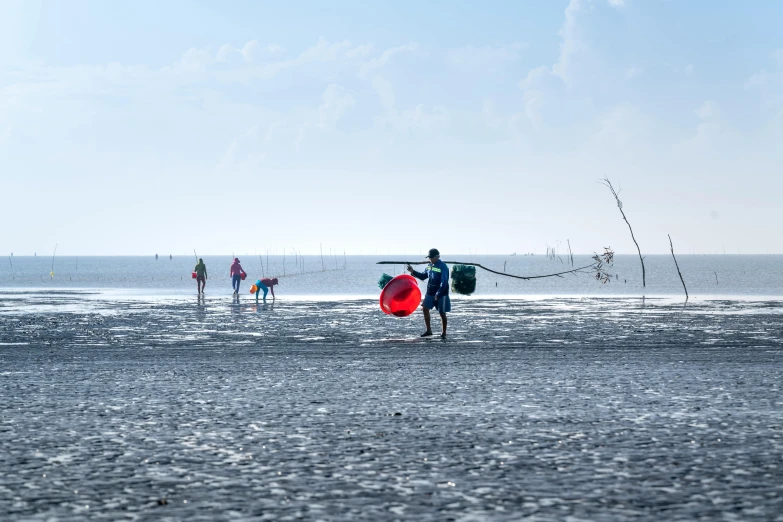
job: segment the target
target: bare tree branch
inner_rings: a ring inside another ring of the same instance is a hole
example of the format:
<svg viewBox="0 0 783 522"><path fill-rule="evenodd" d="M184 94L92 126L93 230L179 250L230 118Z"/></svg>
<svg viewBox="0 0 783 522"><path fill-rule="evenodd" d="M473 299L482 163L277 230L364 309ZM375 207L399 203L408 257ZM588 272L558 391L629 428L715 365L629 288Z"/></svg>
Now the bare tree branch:
<svg viewBox="0 0 783 522"><path fill-rule="evenodd" d="M686 303L689 298L687 288L684 281L683 277L681 273L675 256L674 253L672 241L670 235L667 234L669 238L671 251L675 264L676 268L684 289L686 297Z"/></svg>
<svg viewBox="0 0 783 522"><path fill-rule="evenodd" d="M632 228L625 215L623 209L621 200L619 198L618 194L607 177L598 183L600 183L606 186L610 190L616 201L619 209L624 220L628 226L631 234L632 239L637 248L642 268L643 283L643 287L646 287L646 275L644 262L639 245L635 238Z"/></svg>

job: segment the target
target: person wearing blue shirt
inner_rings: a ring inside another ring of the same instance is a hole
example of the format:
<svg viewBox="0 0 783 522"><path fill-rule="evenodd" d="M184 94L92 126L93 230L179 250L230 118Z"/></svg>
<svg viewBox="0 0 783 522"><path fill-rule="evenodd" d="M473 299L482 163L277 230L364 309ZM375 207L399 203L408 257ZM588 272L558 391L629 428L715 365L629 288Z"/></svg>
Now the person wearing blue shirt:
<svg viewBox="0 0 783 522"><path fill-rule="evenodd" d="M430 310L436 307L440 315L442 323L442 331L441 338L446 339L447 323L446 313L451 311L449 292L449 270L446 264L440 260L440 255L438 250L434 248L429 250L427 257L430 261L424 272L418 272L408 265L407 270L416 278L428 281L425 297L422 304L426 330L420 337L432 336Z"/></svg>

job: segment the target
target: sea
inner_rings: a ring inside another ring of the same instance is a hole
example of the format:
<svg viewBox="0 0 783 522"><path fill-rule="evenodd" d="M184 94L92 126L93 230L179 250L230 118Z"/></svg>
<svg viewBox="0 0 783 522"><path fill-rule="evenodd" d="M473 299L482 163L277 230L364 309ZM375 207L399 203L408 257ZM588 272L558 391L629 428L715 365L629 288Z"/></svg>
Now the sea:
<svg viewBox="0 0 783 522"><path fill-rule="evenodd" d="M0 289L23 291L91 289L100 293L142 296L182 296L195 293L195 281L190 277L196 261L193 255L163 256L58 256L10 256L0 263ZM377 283L384 273L395 276L406 272L404 264L378 265L378 261L421 261L417 256L405 255L359 256L277 256L239 255L248 277L241 290L246 294L255 280L262 277L278 277L280 283L276 290L278 298L325 299L378 297L380 289ZM476 292L470 296L452 296L459 298L485 298L519 296L684 296L684 289L671 255L647 255L644 260L646 274L644 286L639 256L633 255L617 255L608 271L612 276L608 282L597 281L593 270L531 280L516 279L478 269ZM783 296L783 255L678 255L677 261L690 297L734 297L773 298ZM445 261L479 263L496 271L523 276L537 276L569 271L593 263L590 255L551 258L541 255L490 255L456 254L442 256ZM202 256L208 268L207 294L228 295L232 293L229 271L232 255Z"/></svg>

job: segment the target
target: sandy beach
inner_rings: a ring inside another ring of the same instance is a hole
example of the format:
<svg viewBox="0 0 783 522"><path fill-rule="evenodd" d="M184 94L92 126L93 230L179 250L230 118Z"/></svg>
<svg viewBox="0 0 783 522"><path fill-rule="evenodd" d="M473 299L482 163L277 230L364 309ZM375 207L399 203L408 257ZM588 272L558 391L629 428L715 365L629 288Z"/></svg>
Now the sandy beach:
<svg viewBox="0 0 783 522"><path fill-rule="evenodd" d="M632 298L467 300L455 303L448 340L420 340L421 316L402 319L384 317L373 300L278 301L274 306L224 298L106 299L87 292L3 292L0 298L0 510L10 520L245 520L520 520L783 520L783 302L743 300L691 301Z"/></svg>

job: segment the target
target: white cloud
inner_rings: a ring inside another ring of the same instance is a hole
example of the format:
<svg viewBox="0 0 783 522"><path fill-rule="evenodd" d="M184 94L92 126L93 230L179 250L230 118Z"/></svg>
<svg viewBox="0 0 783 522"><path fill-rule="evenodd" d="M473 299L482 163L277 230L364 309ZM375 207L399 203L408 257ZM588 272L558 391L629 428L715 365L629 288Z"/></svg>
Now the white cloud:
<svg viewBox="0 0 783 522"><path fill-rule="evenodd" d="M764 69L754 74L745 81L745 89L759 96L759 99L768 107L778 112L776 113L775 118L783 118L783 49L777 49L770 54L771 58L775 61L776 69L772 71L768 71Z"/></svg>
<svg viewBox="0 0 783 522"><path fill-rule="evenodd" d="M721 121L719 107L715 100L706 100L695 109L694 114L700 119L694 133L682 141L673 144L672 149L676 159L686 162L697 162L699 158L709 158L712 162L717 155L726 155L730 149L739 148L739 137Z"/></svg>
<svg viewBox="0 0 783 522"><path fill-rule="evenodd" d="M279 56L285 54L285 48L275 44L263 46L257 41L253 40L246 43L241 50L242 57L247 62L254 62Z"/></svg>
<svg viewBox="0 0 783 522"><path fill-rule="evenodd" d="M617 8L622 7L626 4L624 0L608 0L609 5Z"/></svg>
<svg viewBox="0 0 783 522"><path fill-rule="evenodd" d="M178 65L181 68L188 71L199 71L203 70L214 62L214 57L212 53L209 49L203 49L191 48L186 51L183 56Z"/></svg>
<svg viewBox="0 0 783 522"><path fill-rule="evenodd" d="M212 68L215 76L219 81L246 83L256 79L273 77L285 71L296 69L311 71L316 76L319 72L318 66L341 66L358 68L358 75L382 68L397 54L417 49L417 44L411 43L377 52L372 43L354 44L347 40L331 42L321 36L316 43L294 56L287 56L286 49L276 44L264 45L255 40L250 40L239 48L229 44L222 44L215 52L210 48L193 48L186 51L181 59L169 69L189 74L206 72Z"/></svg>
<svg viewBox="0 0 783 522"><path fill-rule="evenodd" d="M224 44L219 47L216 56L216 60L219 62L225 62L229 61L234 54L239 54L238 50L230 44Z"/></svg>
<svg viewBox="0 0 783 522"><path fill-rule="evenodd" d="M515 42L507 45L474 47L476 46L468 46L447 50L446 57L447 62L459 69L469 71L483 70L496 71L509 66L518 61L526 45L520 42Z"/></svg>
<svg viewBox="0 0 783 522"><path fill-rule="evenodd" d="M336 84L329 84L321 97L323 102L319 107L319 112L320 126L323 128L333 127L349 108L356 104L356 99L353 93Z"/></svg>
<svg viewBox="0 0 783 522"><path fill-rule="evenodd" d="M215 57L215 62L222 63L231 62L236 58L248 63L260 62L285 55L285 49L277 44L263 45L255 40L247 41L240 49L229 44L225 44L219 47Z"/></svg>
<svg viewBox="0 0 783 522"><path fill-rule="evenodd" d="M418 48L418 44L414 42L410 42L407 44L390 48L384 51L380 56L370 59L362 67L361 72L362 76L367 74L386 65L392 58L399 54L407 52L415 52Z"/></svg>
<svg viewBox="0 0 783 522"><path fill-rule="evenodd" d="M635 78L641 75L643 71L643 69L639 67L631 67L626 70L626 78L630 79Z"/></svg>
<svg viewBox="0 0 783 522"><path fill-rule="evenodd" d="M523 90L524 106L524 111L534 128L540 132L543 120L542 112L547 105L553 102L553 98L559 97L566 87L570 87L574 82L577 69L594 68L595 64L589 64L585 56L589 47L582 37L578 22L579 15L585 10L586 0L571 0L564 12L564 21L558 33L561 39L558 61L550 66L540 66L531 70L523 80L518 85Z"/></svg>
<svg viewBox="0 0 783 522"><path fill-rule="evenodd" d="M374 48L372 44L362 44L355 46L347 40L336 42L329 42L325 38L321 37L315 45L307 49L299 56L298 61L302 63L317 61L322 61L326 62L341 59L346 59L353 60L366 58L373 54Z"/></svg>
<svg viewBox="0 0 783 522"><path fill-rule="evenodd" d="M431 106L423 104L419 104L412 109L403 110L398 121L398 130L424 130L429 131L437 129L443 130L449 127L450 121L449 110L442 106Z"/></svg>
<svg viewBox="0 0 783 522"><path fill-rule="evenodd" d="M541 111L544 106L547 95L557 86L551 85L556 78L548 67L539 67L530 71L524 80L520 81L520 86L523 90L524 112L536 130L540 130L541 126Z"/></svg>
<svg viewBox="0 0 783 522"><path fill-rule="evenodd" d="M718 110L718 106L716 102L712 100L707 100L700 105L696 110L695 113L700 119L705 120L712 118L716 115Z"/></svg>
<svg viewBox="0 0 783 522"><path fill-rule="evenodd" d="M772 58L775 60L777 65L779 69L783 69L783 49L777 49L771 53Z"/></svg>
<svg viewBox="0 0 783 522"><path fill-rule="evenodd" d="M497 113L496 106L492 100L484 100L482 111L482 118L487 128L497 130L504 124L505 119Z"/></svg>
<svg viewBox="0 0 783 522"><path fill-rule="evenodd" d="M684 70L685 74L689 76L693 74L694 68L695 67L691 64L690 64L686 66Z"/></svg>
<svg viewBox="0 0 783 522"><path fill-rule="evenodd" d="M584 53L588 48L587 44L582 40L578 25L578 20L579 14L584 8L585 0L571 0L565 10L565 19L559 33L561 38L559 61L552 66L552 72L566 82L568 82L572 75L573 64L579 62L579 55Z"/></svg>
<svg viewBox="0 0 783 522"><path fill-rule="evenodd" d="M219 162L216 169L219 173L236 175L237 174L246 175L259 173L262 168L262 163L266 155L264 148L265 137L260 137L260 130L258 125L254 125L246 131L237 136L232 140L223 156Z"/></svg>
<svg viewBox="0 0 783 522"><path fill-rule="evenodd" d="M621 103L598 119L598 129L588 140L589 148L601 147L605 149L610 147L613 154L621 150L626 150L637 141L638 137L647 131L649 124L646 117L638 108L626 103Z"/></svg>
<svg viewBox="0 0 783 522"><path fill-rule="evenodd" d="M372 86L379 98L381 105L387 112L393 110L396 102L396 97L391 83L385 78L377 74L372 81Z"/></svg>

